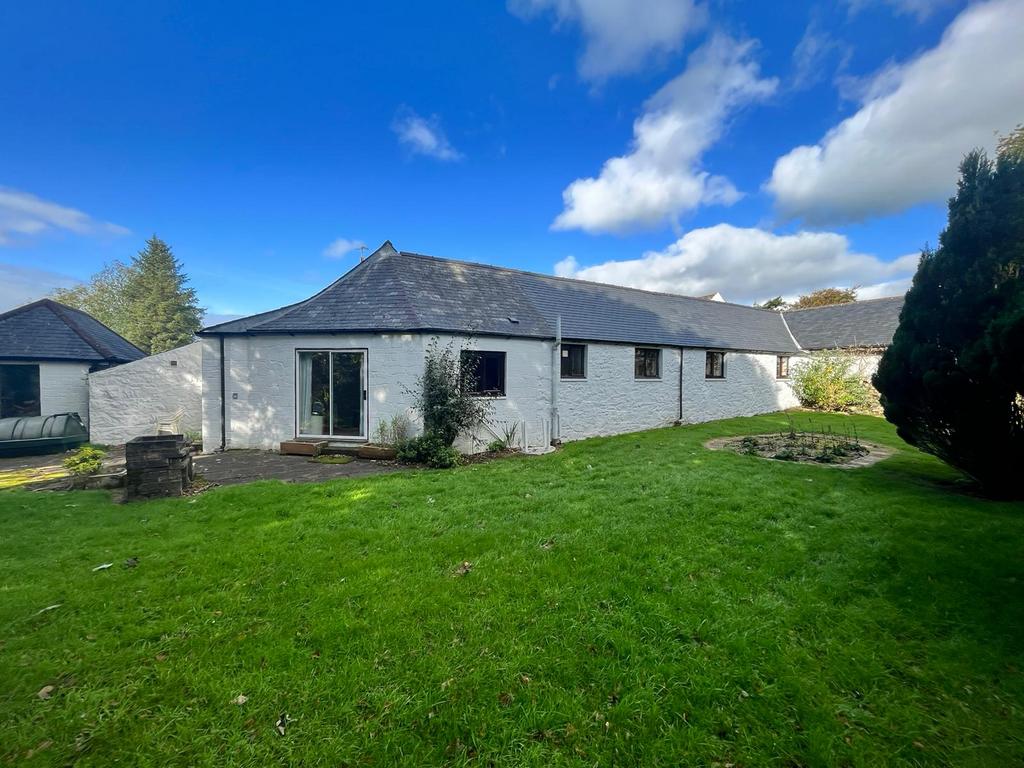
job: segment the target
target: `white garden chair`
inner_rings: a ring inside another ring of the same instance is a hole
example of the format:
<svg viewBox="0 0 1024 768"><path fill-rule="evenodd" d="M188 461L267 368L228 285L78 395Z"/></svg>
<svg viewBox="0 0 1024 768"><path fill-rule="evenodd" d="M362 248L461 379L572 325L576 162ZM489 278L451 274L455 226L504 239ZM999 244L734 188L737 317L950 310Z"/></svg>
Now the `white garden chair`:
<svg viewBox="0 0 1024 768"><path fill-rule="evenodd" d="M180 434L180 424L185 412L184 408L179 408L171 415L157 420L156 425L156 432L158 435L163 434Z"/></svg>

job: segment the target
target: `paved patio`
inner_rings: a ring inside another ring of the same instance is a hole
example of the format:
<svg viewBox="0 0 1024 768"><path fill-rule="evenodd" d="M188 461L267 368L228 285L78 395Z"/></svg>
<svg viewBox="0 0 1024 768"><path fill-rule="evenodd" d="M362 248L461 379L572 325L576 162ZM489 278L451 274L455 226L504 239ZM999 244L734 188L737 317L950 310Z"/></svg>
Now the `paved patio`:
<svg viewBox="0 0 1024 768"><path fill-rule="evenodd" d="M301 456L283 456L276 453L252 450L232 450L227 452L201 455L194 457L196 471L205 481L219 485L233 485L269 479L300 483L317 482L346 477L358 477L400 471L403 467L392 463L368 461L356 458L345 464L322 464ZM14 457L0 458L0 489L13 488L36 490L62 490L67 488L67 473L62 466L62 461L69 454L60 453L41 456ZM116 473L124 469L124 449L120 447L112 450L105 461L103 473Z"/></svg>
<svg viewBox="0 0 1024 768"><path fill-rule="evenodd" d="M346 477L360 477L397 471L403 469L398 465L355 458L347 464L322 464L301 456L289 456L268 452L252 450L230 450L222 453L200 455L194 458L196 475L201 475L204 480L222 485L231 485L270 479L301 483L322 481Z"/></svg>

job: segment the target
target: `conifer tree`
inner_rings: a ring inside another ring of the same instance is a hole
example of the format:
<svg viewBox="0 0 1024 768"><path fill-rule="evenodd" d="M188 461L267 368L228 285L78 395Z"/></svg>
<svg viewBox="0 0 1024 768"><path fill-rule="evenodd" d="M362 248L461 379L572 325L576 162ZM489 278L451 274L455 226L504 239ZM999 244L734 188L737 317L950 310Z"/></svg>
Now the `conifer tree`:
<svg viewBox="0 0 1024 768"><path fill-rule="evenodd" d="M130 267L131 275L125 287L125 296L127 304L127 338L148 353L153 354L191 342L202 324L202 311L198 304L195 288L187 287L188 278L182 272L181 265L167 244L154 235L146 243L146 247L135 256Z"/></svg>
<svg viewBox="0 0 1024 768"><path fill-rule="evenodd" d="M892 345L885 352L874 380L886 414L904 440L939 457L979 481L985 491L996 496L1024 498L1024 482L1019 475L1024 463L1024 152L1019 151L1020 128L1015 141L1003 141L994 163L981 151L970 152L961 163L958 189L949 202L947 227L941 234L937 250L924 252L906 300Z"/></svg>

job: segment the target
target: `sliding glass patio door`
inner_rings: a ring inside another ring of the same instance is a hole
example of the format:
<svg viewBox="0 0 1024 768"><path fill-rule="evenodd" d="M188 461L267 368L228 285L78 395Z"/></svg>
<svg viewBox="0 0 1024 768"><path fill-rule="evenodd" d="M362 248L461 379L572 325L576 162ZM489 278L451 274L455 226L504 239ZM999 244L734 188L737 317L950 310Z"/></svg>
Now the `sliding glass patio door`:
<svg viewBox="0 0 1024 768"><path fill-rule="evenodd" d="M299 436L365 439L365 387L365 351L303 350L297 352L297 432Z"/></svg>

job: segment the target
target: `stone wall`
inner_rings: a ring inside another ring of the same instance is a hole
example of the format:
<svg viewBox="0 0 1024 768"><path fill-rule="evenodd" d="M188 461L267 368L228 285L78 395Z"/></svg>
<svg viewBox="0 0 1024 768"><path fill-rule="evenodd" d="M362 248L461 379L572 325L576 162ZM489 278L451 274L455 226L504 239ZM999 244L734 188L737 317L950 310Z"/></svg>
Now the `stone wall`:
<svg viewBox="0 0 1024 768"><path fill-rule="evenodd" d="M590 343L586 345L585 379L560 379L558 400L562 440L570 440L642 430L671 424L679 418L679 350L675 348L661 348L661 376L657 379L635 379L635 349L634 345Z"/></svg>
<svg viewBox="0 0 1024 768"><path fill-rule="evenodd" d="M798 406L789 380L776 378L777 355L741 352L725 352L725 377L721 379L709 379L705 377L706 349L685 349L683 356L683 423L692 423L771 412ZM791 366L797 362L797 356L791 356Z"/></svg>
<svg viewBox="0 0 1024 768"><path fill-rule="evenodd" d="M541 447L552 435L551 411L552 369L558 376L559 419L562 440L623 433L672 424L680 418L680 349L663 347L660 378L640 381L634 377L634 349L633 345L596 343L587 345L586 379L562 380L550 341L512 338L438 336L440 345L453 341L460 347L506 352L506 395L491 399L493 424L457 445L463 451L480 450L510 425L517 425L517 444ZM296 351L301 349L366 350L368 365L368 428L371 439L378 423L400 413L411 419L414 433L422 429L410 392L421 373L430 336L416 334L351 334L307 336L265 335L225 337L227 448L276 449L281 441L296 437ZM704 378L705 350L687 349L682 352L682 422L697 422L773 411L796 406L789 381L776 379L776 354L726 352L726 378L712 381ZM203 384L202 389L204 446L208 451L220 446L220 367L218 338L202 341Z"/></svg>
<svg viewBox="0 0 1024 768"><path fill-rule="evenodd" d="M155 434L157 421L171 417L179 408L185 410L179 425L180 432L199 431L202 423L201 391L202 387L202 342L194 343L89 375L90 438L93 442L112 445L123 444L135 437Z"/></svg>

